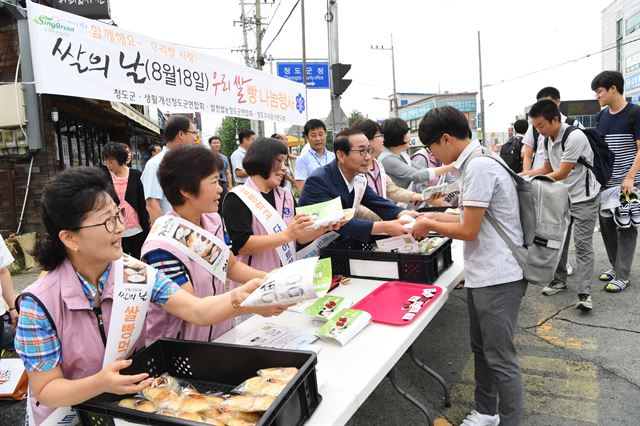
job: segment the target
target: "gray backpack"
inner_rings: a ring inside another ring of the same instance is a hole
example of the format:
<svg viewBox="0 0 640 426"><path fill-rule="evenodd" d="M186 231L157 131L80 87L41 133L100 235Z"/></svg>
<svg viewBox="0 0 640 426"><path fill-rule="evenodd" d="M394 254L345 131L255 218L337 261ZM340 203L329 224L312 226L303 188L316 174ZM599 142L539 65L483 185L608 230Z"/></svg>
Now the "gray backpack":
<svg viewBox="0 0 640 426"><path fill-rule="evenodd" d="M559 262L570 222L570 210L571 204L568 191L563 183L543 175L525 179L515 173L499 158L489 153L485 152L483 147L481 152L477 151L471 154L463 167L474 158L482 156L491 158L499 163L511 176L515 181L519 204L520 219L523 231L524 246L517 246L508 236L492 215L487 212L486 218L509 247L523 271L525 279L532 283L549 283L553 279L556 268Z"/></svg>

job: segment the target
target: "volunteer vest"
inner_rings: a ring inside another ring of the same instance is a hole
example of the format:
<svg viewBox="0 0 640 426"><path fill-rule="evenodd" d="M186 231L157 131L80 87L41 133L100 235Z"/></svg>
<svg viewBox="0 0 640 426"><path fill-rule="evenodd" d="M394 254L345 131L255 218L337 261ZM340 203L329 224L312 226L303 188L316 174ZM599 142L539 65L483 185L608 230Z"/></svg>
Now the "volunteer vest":
<svg viewBox="0 0 640 426"><path fill-rule="evenodd" d="M251 254L238 254L237 259L243 263L247 264L256 269L268 272L283 265L280 258L275 249L266 252ZM287 228L292 221L294 216L294 202L292 194L287 190L280 187L273 188L275 199L276 211L283 220ZM257 236L272 235L274 232L269 233L257 218L255 214L252 214L252 234ZM250 177L244 185L260 193L260 191ZM295 245L295 240L291 245L293 248L293 260L296 260ZM247 205L250 210L251 206ZM266 200L262 199L266 204Z"/></svg>
<svg viewBox="0 0 640 426"><path fill-rule="evenodd" d="M160 306L151 305L147 316L145 341L147 346L161 337L176 338L185 340L210 341L230 330L233 326L233 320L229 319L210 326L200 326L189 323L164 311ZM154 250L164 250L176 257L185 266L194 290L194 295L201 298L221 294L225 291L223 282L215 277L201 265L194 261L186 254L167 242L159 239L152 240L148 239L144 244L141 252L143 256ZM220 216L216 213L201 215L201 227L223 241L222 222ZM180 217L174 210L170 210L166 215ZM193 228L199 228L195 224Z"/></svg>

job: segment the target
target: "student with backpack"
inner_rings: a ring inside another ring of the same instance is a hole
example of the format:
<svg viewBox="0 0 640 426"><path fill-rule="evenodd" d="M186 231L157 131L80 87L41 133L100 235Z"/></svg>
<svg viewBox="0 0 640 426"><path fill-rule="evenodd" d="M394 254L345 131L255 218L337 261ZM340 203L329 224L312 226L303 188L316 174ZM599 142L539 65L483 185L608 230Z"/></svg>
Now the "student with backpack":
<svg viewBox="0 0 640 426"><path fill-rule="evenodd" d="M498 159L485 156L472 158L484 150L477 141L471 141L467 120L461 112L449 105L429 111L419 123L419 136L426 149L434 154L437 159L446 164L452 164L457 171L465 170L461 177L460 204L463 212L460 216L428 213L417 219L412 230L416 238L422 237L432 230L449 237L464 240L464 259L470 329L471 345L475 360L476 401L475 408L462 423L490 426L500 425L507 426L520 425L522 414L522 377L513 341L521 301L527 287L522 268L510 248L487 219L491 214L514 245L522 247L524 243L520 214L517 190L509 172Z"/></svg>
<svg viewBox="0 0 640 426"><path fill-rule="evenodd" d="M616 71L603 71L594 78L590 87L595 93L601 107L605 107L599 115L597 130L604 138L607 145L615 155L615 159L611 176L604 186L607 189L620 186L620 198L627 202L623 204L630 222L632 217L640 218L640 200L638 196L640 185L640 118L640 106L627 102L624 97L624 79L621 73ZM614 217L604 217L600 214L599 219L601 233L611 267L599 276L600 281L606 281L605 291L615 293L623 291L629 284L629 278L637 240L638 228L631 223L626 227L617 226Z"/></svg>
<svg viewBox="0 0 640 426"><path fill-rule="evenodd" d="M542 143L545 137L538 132L534 126L529 126L523 138L523 171L528 171L542 167L544 164L544 157ZM541 89L536 96L536 101L547 99L554 101L559 109L561 101L559 90L554 87L549 86ZM577 120L569 118L560 113L560 122L581 128L585 127Z"/></svg>
<svg viewBox="0 0 640 426"><path fill-rule="evenodd" d="M593 304L591 297L591 281L594 269L593 233L599 206L599 193L600 185L592 169L594 165L594 153L586 133L563 122L557 105L553 100L544 99L533 105L529 114L535 127L544 138L543 145L545 164L541 167L522 174L526 176L534 176L543 174L565 184L571 197L571 210L572 224L575 231L575 243L577 267L579 275L578 296L576 308L586 311L592 310ZM567 275L566 267L571 230L570 226L565 239L562 255L553 280L541 291L545 295L552 295L567 289L566 279Z"/></svg>
<svg viewBox="0 0 640 426"><path fill-rule="evenodd" d="M528 124L526 120L515 120L513 127L514 127L515 135L510 138L506 143L502 145L500 152L500 156L505 162L515 173L519 173L523 171L523 144L522 142L525 134L528 128Z"/></svg>

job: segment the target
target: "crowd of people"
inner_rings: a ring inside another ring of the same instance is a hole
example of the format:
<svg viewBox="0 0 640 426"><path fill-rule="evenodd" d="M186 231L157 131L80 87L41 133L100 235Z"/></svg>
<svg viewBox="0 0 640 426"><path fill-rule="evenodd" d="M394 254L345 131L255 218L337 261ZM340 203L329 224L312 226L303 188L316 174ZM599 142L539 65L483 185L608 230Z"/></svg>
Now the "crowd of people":
<svg viewBox="0 0 640 426"><path fill-rule="evenodd" d="M513 243L522 247L524 240L513 176L473 137L466 117L451 105L432 109L420 120L418 134L423 147L411 157L407 153L410 129L401 118L389 118L381 124L363 117L334 137L331 151L327 146L327 128L321 120L311 119L304 125L305 146L297 157L291 154L284 136L258 137L249 128L238 132L238 147L228 158L220 152L221 138L210 136L207 147L196 144L195 124L184 116L173 115L164 127L165 147L152 146L143 173L128 167L130 156L127 144L111 142L103 148L103 168L76 167L59 173L45 186L42 203L45 233L37 242L34 255L46 273L16 298L5 272L12 259L0 245L0 281L16 332L15 347L30 376L29 419L34 425L104 391L119 394L135 393L148 385L148 376L119 374L131 362L107 357L112 341L107 334L111 320L121 315L112 302L115 288L123 283L116 266L141 260L158 272L148 279L152 295L141 309L146 315L143 332L131 347L141 347L160 337L212 341L235 325L234 319L248 314L279 315L287 306L243 308L240 304L272 269L319 252L322 247L341 236L368 242L372 234L402 235L410 233L419 240L431 231L463 241L471 342L475 358L476 408L462 423L466 425L518 425L522 416L522 379L513 340L520 304L528 285L517 257L488 221L490 215ZM611 268L598 276L608 292L622 292L628 285L640 218L640 110L625 100L622 74L607 70L594 78L591 87L603 108L596 128L615 157L610 178L601 184L594 174L594 150L580 123L561 115L559 90L551 87L541 89L526 121L514 123L516 136L522 144L518 174L529 177L545 175L565 184L571 200L571 224L553 280L541 290L548 297L567 288L568 250L573 229L578 279L576 307L587 313L594 308L591 294L594 271L593 232L598 220ZM344 223L310 231L311 216L296 213L296 207L324 202L338 197L344 209L355 208L355 217ZM424 199L422 189L457 180L460 184L460 195L436 194ZM213 261L202 263L203 250L198 237L212 243L206 258L225 252L226 283ZM161 229L177 220L182 237L169 240ZM460 207L460 214L422 213L424 207ZM626 209L629 227L611 212L611 199L618 200L617 211ZM226 231L231 249L214 251L224 245ZM87 344L77 345L77 335Z"/></svg>

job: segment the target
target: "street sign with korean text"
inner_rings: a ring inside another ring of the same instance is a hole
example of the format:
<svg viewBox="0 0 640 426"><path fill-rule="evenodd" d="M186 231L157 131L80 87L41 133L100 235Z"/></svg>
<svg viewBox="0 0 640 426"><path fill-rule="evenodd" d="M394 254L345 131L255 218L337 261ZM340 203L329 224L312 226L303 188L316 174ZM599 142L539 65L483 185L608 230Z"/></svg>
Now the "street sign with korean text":
<svg viewBox="0 0 640 426"><path fill-rule="evenodd" d="M307 83L307 87L311 89L329 89L329 66L327 62L306 62ZM303 83L303 76L302 72L303 66L302 62L277 62L277 75L279 76L299 83Z"/></svg>

